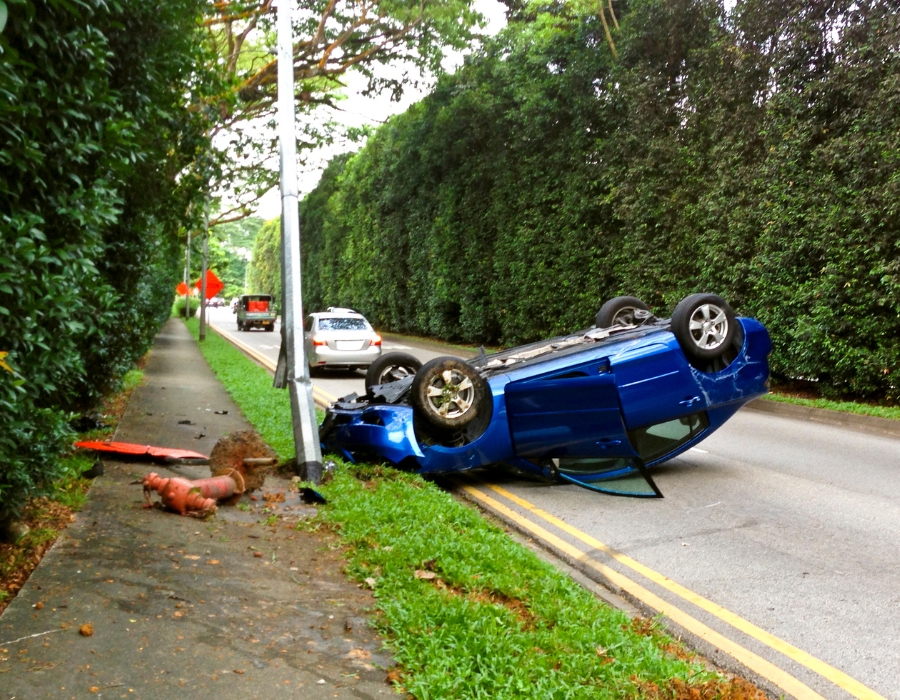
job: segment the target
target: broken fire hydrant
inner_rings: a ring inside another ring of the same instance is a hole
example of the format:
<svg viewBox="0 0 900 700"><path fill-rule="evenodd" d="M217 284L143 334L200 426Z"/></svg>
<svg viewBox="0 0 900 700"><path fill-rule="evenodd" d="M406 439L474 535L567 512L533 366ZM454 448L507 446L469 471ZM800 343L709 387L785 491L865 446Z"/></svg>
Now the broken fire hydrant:
<svg viewBox="0 0 900 700"><path fill-rule="evenodd" d="M221 439L212 450L209 460L212 477L194 480L178 477L164 477L154 473L148 474L143 480L145 497L150 501L150 494L155 490L160 496L160 501L165 507L183 514L203 516L217 511L217 502L234 503L245 493L262 487L267 468L278 464L272 450L252 431L241 431ZM190 460L195 465L198 460Z"/></svg>

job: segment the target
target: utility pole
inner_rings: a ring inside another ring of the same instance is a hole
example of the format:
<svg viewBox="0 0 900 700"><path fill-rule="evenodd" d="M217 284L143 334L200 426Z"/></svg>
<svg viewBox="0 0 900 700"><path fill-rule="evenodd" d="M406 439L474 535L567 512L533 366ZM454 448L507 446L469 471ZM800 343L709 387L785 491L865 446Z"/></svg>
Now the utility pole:
<svg viewBox="0 0 900 700"><path fill-rule="evenodd" d="M209 197L207 194L204 217L204 234L202 251L201 274L200 301L200 314L199 337L199 341L205 341L206 333L206 312L207 306L206 302L207 282L208 250L209 224Z"/></svg>
<svg viewBox="0 0 900 700"><path fill-rule="evenodd" d="M319 485L322 474L322 458L310 379L304 346L301 282L300 232L299 225L294 90L293 45L291 14L291 0L278 0L278 119L280 154L280 184L282 201L281 240L283 304L282 323L282 345L275 377L275 387L289 389L290 394L297 472L302 479Z"/></svg>
<svg viewBox="0 0 900 700"><path fill-rule="evenodd" d="M187 290L185 296L186 300L185 311L185 320L190 319L190 304L191 292L190 269L191 232L188 229L187 236L186 259L185 275L185 279L184 279Z"/></svg>

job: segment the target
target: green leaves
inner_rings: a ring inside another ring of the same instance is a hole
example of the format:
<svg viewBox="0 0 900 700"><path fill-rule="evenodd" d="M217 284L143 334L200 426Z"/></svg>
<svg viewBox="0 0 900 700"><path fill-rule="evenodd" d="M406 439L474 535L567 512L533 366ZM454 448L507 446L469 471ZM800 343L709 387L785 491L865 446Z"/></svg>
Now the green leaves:
<svg viewBox="0 0 900 700"><path fill-rule="evenodd" d="M200 192L196 184L175 177L203 139L203 126L183 102L187 83L203 76L195 66L196 22L203 0L174 0L125 8L104 1L14 0L7 27L0 36L0 262L0 334L4 350L14 355L21 379L0 371L0 471L0 518L17 509L23 497L41 490L54 471L65 437L65 411L83 409L145 353L168 311L180 263L179 229L191 223L184 214Z"/></svg>

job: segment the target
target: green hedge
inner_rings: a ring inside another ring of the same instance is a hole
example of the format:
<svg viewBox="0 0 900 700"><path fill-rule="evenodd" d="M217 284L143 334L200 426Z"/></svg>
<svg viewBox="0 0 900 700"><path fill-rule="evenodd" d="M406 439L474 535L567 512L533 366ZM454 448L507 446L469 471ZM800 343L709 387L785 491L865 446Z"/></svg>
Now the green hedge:
<svg viewBox="0 0 900 700"><path fill-rule="evenodd" d="M589 325L601 302L620 293L641 296L659 313L667 316L681 297L696 291L720 292L740 313L760 318L773 334L773 374L817 380L824 394L895 398L900 379L900 80L900 17L885 0L810 5L801 1L741 0L727 16L718 3L705 0L633 0L613 36L621 59L613 59L598 16L568 16L566 4L516 23L453 76L441 80L430 96L376 131L360 154L335 160L318 187L301 205L305 299L310 308L340 303L361 309L382 329L468 341L518 343Z"/></svg>
<svg viewBox="0 0 900 700"><path fill-rule="evenodd" d="M200 301L198 297L189 297L191 298L181 297L176 300L172 306L170 315L176 317L185 318L185 308L188 303L190 304L190 316L193 317L196 313L200 305Z"/></svg>
<svg viewBox="0 0 900 700"><path fill-rule="evenodd" d="M200 82L196 24L203 0L167 0L157 3L108 3L102 0L8 0L9 20L0 37L0 287L0 348L16 373L0 372L0 519L16 511L25 496L40 490L58 474L58 453L67 436L67 412L87 407L147 350L160 325L169 314L181 256L178 232L187 222L184 214L198 195L196 179L176 177L206 144L199 115L188 111L185 102L189 81Z"/></svg>

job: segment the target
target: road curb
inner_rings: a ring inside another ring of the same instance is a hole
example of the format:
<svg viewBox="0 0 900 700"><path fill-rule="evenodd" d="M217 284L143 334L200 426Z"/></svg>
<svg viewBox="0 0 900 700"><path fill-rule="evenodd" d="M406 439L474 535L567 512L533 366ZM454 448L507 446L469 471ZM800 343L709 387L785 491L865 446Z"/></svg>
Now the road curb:
<svg viewBox="0 0 900 700"><path fill-rule="evenodd" d="M439 342L416 338L388 332L380 332L383 338L399 344L414 347L420 349L445 353L451 355L465 359L472 359L478 356L478 350L458 347L451 347Z"/></svg>
<svg viewBox="0 0 900 700"><path fill-rule="evenodd" d="M900 421L870 416L786 403L764 398L759 398L745 405L746 409L798 419L811 421L878 435L900 439Z"/></svg>

